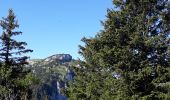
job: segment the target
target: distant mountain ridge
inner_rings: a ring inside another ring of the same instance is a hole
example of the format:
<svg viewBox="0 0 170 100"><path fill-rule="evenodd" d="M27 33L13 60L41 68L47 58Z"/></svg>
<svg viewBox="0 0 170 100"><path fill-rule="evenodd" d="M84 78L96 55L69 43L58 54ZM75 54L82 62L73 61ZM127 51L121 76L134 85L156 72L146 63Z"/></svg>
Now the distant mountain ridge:
<svg viewBox="0 0 170 100"><path fill-rule="evenodd" d="M77 61L71 58L73 57L69 54L56 54L51 56L50 56L44 59L32 59L28 60L29 65L27 65L27 68L30 68L35 75L39 78L41 79L42 83L34 90L36 95L34 96L38 99L36 100L41 100L46 96L50 97L51 99L48 100L66 100L68 99L64 96L60 94L60 88L65 88L65 86L67 83L67 81L72 80L74 76L74 73L71 69L70 71L70 66L72 66L77 65ZM57 91L56 89L57 86Z"/></svg>
<svg viewBox="0 0 170 100"><path fill-rule="evenodd" d="M53 55L44 59L44 61L48 61L55 60L63 62L70 62L72 60L72 56L69 54L56 54L54 55Z"/></svg>
<svg viewBox="0 0 170 100"><path fill-rule="evenodd" d="M72 56L69 54L57 54L50 56L44 59L32 59L28 60L28 63L32 65L33 64L43 62L50 62L48 63L53 62L55 62L53 61L58 62L64 62L62 63L66 62L70 62L72 60Z"/></svg>

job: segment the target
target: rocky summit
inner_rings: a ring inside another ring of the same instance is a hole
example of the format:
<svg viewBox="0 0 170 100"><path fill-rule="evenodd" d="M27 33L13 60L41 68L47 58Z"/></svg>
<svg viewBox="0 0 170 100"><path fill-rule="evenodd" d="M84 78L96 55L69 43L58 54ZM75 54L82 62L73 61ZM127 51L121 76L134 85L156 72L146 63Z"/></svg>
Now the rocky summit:
<svg viewBox="0 0 170 100"><path fill-rule="evenodd" d="M60 65L64 64L68 62L71 62L72 60L72 56L69 54L57 54L50 56L44 59L31 59L28 61L29 65L29 66L33 66L34 67L38 65L39 66L46 66L50 65L48 66L53 65Z"/></svg>
<svg viewBox="0 0 170 100"><path fill-rule="evenodd" d="M54 62L52 61L59 62L64 62L62 63L66 62L70 62L72 60L72 56L69 54L56 54L54 55L53 55L44 59L43 61L46 62Z"/></svg>

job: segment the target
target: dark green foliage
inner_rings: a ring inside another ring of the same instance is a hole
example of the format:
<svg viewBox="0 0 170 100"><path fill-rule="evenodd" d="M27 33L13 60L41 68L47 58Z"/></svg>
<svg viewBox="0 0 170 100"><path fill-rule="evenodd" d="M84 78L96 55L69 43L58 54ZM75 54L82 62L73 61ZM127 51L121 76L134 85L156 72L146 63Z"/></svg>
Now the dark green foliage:
<svg viewBox="0 0 170 100"><path fill-rule="evenodd" d="M1 20L0 24L3 30L3 32L0 38L2 42L1 47L2 47L0 51L1 51L0 54L0 58L5 62L5 66L18 66L18 65L20 66L28 63L25 61L29 58L26 56L22 56L24 57L19 56L19 57L15 55L21 55L28 52L32 52L32 50L28 49L27 49L24 47L28 44L25 42L19 42L13 39L13 37L19 35L23 33L19 31L15 31L17 27L18 28L19 27L18 23L15 18L16 18L13 12L14 11L10 9L7 18L3 18L3 20Z"/></svg>
<svg viewBox="0 0 170 100"><path fill-rule="evenodd" d="M170 26L169 20L170 16L170 9L168 8L170 3L168 0L113 0L113 3L117 10L112 9L108 9L106 21L102 23L105 28L94 37L89 39L85 38L82 39L86 46L80 46L80 54L84 57L84 61L80 67L75 69L76 74L76 78L69 84L69 88L65 91L67 95L70 99L87 100L100 100L98 99L110 100L166 100L170 99L170 92L169 88L170 80Z"/></svg>
<svg viewBox="0 0 170 100"><path fill-rule="evenodd" d="M22 32L15 31L17 30L15 29L19 27L19 26L16 20L16 18L13 12L14 11L10 9L7 17L0 21L0 26L2 27L3 31L2 35L0 37L1 41L0 56L1 63L2 63L0 67L0 77L1 75L0 82L0 86L2 89L3 90L7 90L7 92L3 92L6 94L1 94L0 97L4 99L16 100L20 100L24 98L26 99L27 97L29 100L29 97L31 94L29 86L33 83L30 82L33 82L34 76L30 74L31 75L27 74L30 72L28 70L24 69L24 65L28 63L27 62L26 60L29 58L27 56L23 56L21 55L28 52L32 52L32 50L28 49L27 49L24 47L28 44L24 42L19 42L14 39L14 36L20 35Z"/></svg>

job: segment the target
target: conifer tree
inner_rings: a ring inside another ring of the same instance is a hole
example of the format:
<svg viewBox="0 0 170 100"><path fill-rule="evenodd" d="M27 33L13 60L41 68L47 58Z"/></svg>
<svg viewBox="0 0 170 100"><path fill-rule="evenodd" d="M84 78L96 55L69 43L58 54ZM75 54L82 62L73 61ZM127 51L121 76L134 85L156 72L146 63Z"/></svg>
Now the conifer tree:
<svg viewBox="0 0 170 100"><path fill-rule="evenodd" d="M3 18L3 19L0 24L4 31L3 32L1 36L2 43L2 47L1 51L0 56L2 60L3 61L4 61L6 66L14 66L27 64L26 60L29 58L26 56L20 57L20 56L18 57L16 55L21 55L28 52L32 52L32 50L28 49L27 49L24 47L28 44L25 42L19 42L13 39L13 37L19 35L23 33L19 31L15 31L15 29L19 27L18 23L12 9L10 9L7 18ZM13 57L15 56L17 57Z"/></svg>
<svg viewBox="0 0 170 100"><path fill-rule="evenodd" d="M0 85L10 90L10 94L6 95L2 95L6 98L4 99L20 100L21 98L22 91L27 90L25 87L18 84L22 80L27 77L28 71L24 70L24 65L28 63L27 62L26 60L29 58L27 56L23 56L21 55L28 52L32 52L32 50L28 49L27 49L24 47L28 44L25 42L19 42L14 39L15 36L22 34L22 32L16 30L19 26L17 21L16 18L15 14L14 14L12 9L10 9L7 17L0 21L0 25L2 28L3 32L1 36L0 35L1 42L0 57L2 64L2 65L0 68L3 72L5 72L6 77L5 78L1 77ZM2 73L1 75L3 76Z"/></svg>
<svg viewBox="0 0 170 100"><path fill-rule="evenodd" d="M97 34L95 38L89 38L91 39L83 38L84 46L80 46L80 53L84 58L83 64L81 68L76 68L75 71L77 76L70 84L66 92L67 96L71 99L76 99L74 98L93 100L93 99L120 100L166 100L170 99L170 37L170 25L169 20L170 16L170 11L169 7L170 2L167 0L113 0L113 3L116 8L114 9L108 9L107 14L107 18L105 22L102 22L104 29Z"/></svg>

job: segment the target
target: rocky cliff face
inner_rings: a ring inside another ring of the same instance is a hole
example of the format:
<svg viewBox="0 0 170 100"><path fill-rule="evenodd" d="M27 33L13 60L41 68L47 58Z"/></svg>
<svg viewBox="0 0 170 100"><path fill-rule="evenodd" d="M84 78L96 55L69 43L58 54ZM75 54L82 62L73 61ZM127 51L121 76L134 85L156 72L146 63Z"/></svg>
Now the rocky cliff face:
<svg viewBox="0 0 170 100"><path fill-rule="evenodd" d="M72 60L72 56L68 54L55 54L57 55L53 55L44 59L45 62L50 62L54 61L61 62L70 62Z"/></svg>
<svg viewBox="0 0 170 100"><path fill-rule="evenodd" d="M73 60L71 55L67 54L57 54L50 56L44 59L29 60L28 62L31 63L28 66L33 72L36 76L40 78L42 82L34 91L35 96L37 99L38 100L44 100L42 99L48 97L49 100L64 100L68 99L64 96L60 94L60 89L65 87L66 83L69 80L73 79L74 75L74 72L69 69L69 66L73 64L75 60Z"/></svg>
<svg viewBox="0 0 170 100"><path fill-rule="evenodd" d="M31 65L35 66L37 65L40 66L49 65L50 64L59 65L69 62L73 61L72 60L72 56L69 54L57 54L50 56L44 59L31 59L27 62L29 62L29 65L33 66Z"/></svg>

